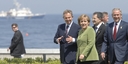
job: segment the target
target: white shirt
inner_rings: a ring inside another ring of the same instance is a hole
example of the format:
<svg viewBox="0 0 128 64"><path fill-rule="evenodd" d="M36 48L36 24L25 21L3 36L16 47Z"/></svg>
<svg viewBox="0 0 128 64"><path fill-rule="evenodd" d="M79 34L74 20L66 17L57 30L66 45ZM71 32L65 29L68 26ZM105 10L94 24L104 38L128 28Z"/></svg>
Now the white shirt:
<svg viewBox="0 0 128 64"><path fill-rule="evenodd" d="M116 33L117 33L121 20L118 22L117 21L116 29ZM114 32L115 22L114 21L113 30L113 34Z"/></svg>
<svg viewBox="0 0 128 64"><path fill-rule="evenodd" d="M68 33L70 29L73 22L73 20L68 26L69 26L67 32ZM66 25L65 28L66 30L67 26L67 24L64 25Z"/></svg>
<svg viewBox="0 0 128 64"><path fill-rule="evenodd" d="M73 20L69 25L67 32L67 35L69 31L73 22ZM74 37L72 42L75 42L75 38ZM66 30L67 24L64 24L66 25L65 28ZM70 36L70 35L69 34L69 36Z"/></svg>
<svg viewBox="0 0 128 64"><path fill-rule="evenodd" d="M97 27L96 32L96 34L98 30L100 27L102 23L103 25L103 22L101 22L95 27Z"/></svg>
<svg viewBox="0 0 128 64"><path fill-rule="evenodd" d="M67 32L68 33L70 29L73 22L73 20L69 25ZM73 42L75 42L75 38L71 37L73 38L72 41ZM67 24L64 25L66 25L65 28L66 29L67 28ZM69 36L70 36L70 35L69 34ZM56 40L57 42L57 39Z"/></svg>

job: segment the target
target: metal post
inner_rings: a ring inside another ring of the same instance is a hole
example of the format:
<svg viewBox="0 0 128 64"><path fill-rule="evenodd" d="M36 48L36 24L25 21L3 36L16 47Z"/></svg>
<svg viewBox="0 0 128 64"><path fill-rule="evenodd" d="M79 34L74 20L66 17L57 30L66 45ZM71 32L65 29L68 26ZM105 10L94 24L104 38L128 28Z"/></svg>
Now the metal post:
<svg viewBox="0 0 128 64"><path fill-rule="evenodd" d="M46 54L43 54L43 60L45 64L46 62Z"/></svg>

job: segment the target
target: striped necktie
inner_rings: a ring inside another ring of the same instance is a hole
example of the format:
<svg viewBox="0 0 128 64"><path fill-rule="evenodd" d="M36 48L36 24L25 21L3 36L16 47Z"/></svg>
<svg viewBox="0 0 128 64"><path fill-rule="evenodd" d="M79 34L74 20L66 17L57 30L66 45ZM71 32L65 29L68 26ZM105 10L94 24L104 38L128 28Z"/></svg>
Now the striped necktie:
<svg viewBox="0 0 128 64"><path fill-rule="evenodd" d="M117 23L115 23L113 35L114 41L116 39L117 27Z"/></svg>

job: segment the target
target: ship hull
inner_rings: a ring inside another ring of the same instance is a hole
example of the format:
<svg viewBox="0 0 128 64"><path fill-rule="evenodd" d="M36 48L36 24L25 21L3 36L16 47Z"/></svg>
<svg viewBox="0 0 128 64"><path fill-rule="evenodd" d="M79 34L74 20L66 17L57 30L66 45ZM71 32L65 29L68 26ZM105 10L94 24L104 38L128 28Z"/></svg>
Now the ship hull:
<svg viewBox="0 0 128 64"><path fill-rule="evenodd" d="M35 16L18 16L14 17L10 16L4 17L0 17L0 19L41 19L46 15L37 15Z"/></svg>

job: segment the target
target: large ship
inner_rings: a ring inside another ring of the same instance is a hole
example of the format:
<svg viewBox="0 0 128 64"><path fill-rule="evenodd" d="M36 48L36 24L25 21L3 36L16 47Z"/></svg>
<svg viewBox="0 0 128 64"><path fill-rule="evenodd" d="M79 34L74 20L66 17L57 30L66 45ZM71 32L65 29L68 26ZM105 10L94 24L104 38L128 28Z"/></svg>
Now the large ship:
<svg viewBox="0 0 128 64"><path fill-rule="evenodd" d="M25 7L21 8L20 6L22 6L15 0L14 1L15 8L11 9L10 10L6 12L7 11L1 11L0 14L0 19L42 19L45 15L45 13L41 14L33 14L29 8L23 8Z"/></svg>

